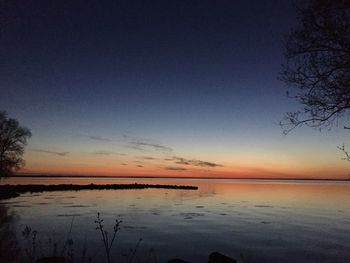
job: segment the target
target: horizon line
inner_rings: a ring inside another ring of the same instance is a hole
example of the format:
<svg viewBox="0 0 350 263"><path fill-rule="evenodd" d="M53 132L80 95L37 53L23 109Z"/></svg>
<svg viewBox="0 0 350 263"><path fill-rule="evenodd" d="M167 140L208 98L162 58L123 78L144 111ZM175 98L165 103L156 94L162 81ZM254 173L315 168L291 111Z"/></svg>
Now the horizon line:
<svg viewBox="0 0 350 263"><path fill-rule="evenodd" d="M313 180L318 181L350 181L350 178L346 179L347 178L312 178L308 177L302 178L277 178L255 177L248 177L250 178L244 177L204 177L186 176L188 177L180 176L139 176L141 175L135 176L124 176L110 175L112 176L104 175L83 175L69 174L71 175L63 174L56 174L34 173L22 173L18 174L15 174L4 178L17 177L25 177L48 178L58 178L62 177L75 178L127 178L134 179L132 178L141 179L168 179L166 178L173 179L218 179L223 180L227 179L234 180L269 180L290 181L294 180L301 181L309 181Z"/></svg>

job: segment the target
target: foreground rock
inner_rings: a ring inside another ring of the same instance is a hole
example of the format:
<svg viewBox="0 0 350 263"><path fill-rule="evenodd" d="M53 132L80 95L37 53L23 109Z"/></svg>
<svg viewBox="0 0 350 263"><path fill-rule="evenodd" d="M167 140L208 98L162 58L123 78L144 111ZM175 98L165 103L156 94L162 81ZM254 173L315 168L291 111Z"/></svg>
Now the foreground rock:
<svg viewBox="0 0 350 263"><path fill-rule="evenodd" d="M236 263L238 262L234 259L217 252L214 252L209 255L209 259L208 263Z"/></svg>
<svg viewBox="0 0 350 263"><path fill-rule="evenodd" d="M66 262L64 257L43 257L45 258L41 258L36 261L38 263L64 263Z"/></svg>
<svg viewBox="0 0 350 263"><path fill-rule="evenodd" d="M217 252L214 252L209 255L209 259L208 263L237 263L237 261L236 260L232 258ZM175 258L177 259L172 259L167 262L170 263L190 263L181 259L179 259Z"/></svg>
<svg viewBox="0 0 350 263"><path fill-rule="evenodd" d="M176 259L169 260L168 263L190 263L181 259L176 258Z"/></svg>

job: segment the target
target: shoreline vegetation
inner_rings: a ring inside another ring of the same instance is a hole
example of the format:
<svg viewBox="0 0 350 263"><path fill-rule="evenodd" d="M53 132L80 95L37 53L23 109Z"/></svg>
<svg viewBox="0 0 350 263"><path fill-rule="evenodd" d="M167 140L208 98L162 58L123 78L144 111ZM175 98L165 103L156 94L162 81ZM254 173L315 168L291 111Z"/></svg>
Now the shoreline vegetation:
<svg viewBox="0 0 350 263"><path fill-rule="evenodd" d="M131 184L95 184L91 183L91 184L82 185L72 184L43 185L41 184L15 185L0 185L0 200L5 199L16 197L21 194L29 192L32 193L48 192L57 191L69 191L92 190L116 190L139 189L147 189L151 188L162 189L192 190L198 190L198 186L176 185L148 184L139 184L135 183Z"/></svg>
<svg viewBox="0 0 350 263"><path fill-rule="evenodd" d="M0 241L0 258L9 263L25 262L32 263L84 263L103 262L107 263L120 262L131 263L135 262L142 263L158 263L156 250L151 248L140 253L139 248L143 242L143 238L139 238L134 247L123 251L121 249L119 255L114 252L118 249L117 242L121 228L122 221L116 219L112 231L106 229L105 225L105 221L98 211L97 216L94 221L96 230L99 234L103 245L96 248L102 253L91 252L86 246L80 247L74 240L72 233L74 218L73 216L67 235L63 242L59 242L53 237L49 237L48 243L39 238L39 231L33 229L27 225L20 231L23 242L18 243L15 232L12 232L13 238L5 237L3 245ZM208 255L208 263L248 263L252 262L241 253L240 260L214 251ZM171 259L163 261L169 263L190 263L191 261L184 260L180 258L171 258Z"/></svg>

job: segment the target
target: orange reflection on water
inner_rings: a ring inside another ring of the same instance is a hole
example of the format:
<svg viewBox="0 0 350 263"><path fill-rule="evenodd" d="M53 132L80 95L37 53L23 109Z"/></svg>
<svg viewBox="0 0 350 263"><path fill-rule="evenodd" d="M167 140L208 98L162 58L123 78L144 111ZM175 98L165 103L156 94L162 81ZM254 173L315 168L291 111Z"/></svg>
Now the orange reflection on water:
<svg viewBox="0 0 350 263"><path fill-rule="evenodd" d="M315 207L319 208L326 207L332 207L335 209L346 209L350 210L350 182L321 181L291 181L263 180L215 179L193 179L171 178L110 178L106 177L96 178L87 177L83 178L71 177L55 177L51 178L29 177L14 177L0 181L0 184L88 184L92 183L97 184L121 184L140 183L149 184L192 185L200 187L195 191L185 191L187 195L201 197L214 197L220 199L220 202L230 202L239 201L280 206ZM184 191L175 191L172 192L175 199L177 194L184 195ZM156 193L159 189L148 189L151 193ZM107 198L109 193L104 193ZM209 198L207 202L213 202Z"/></svg>
<svg viewBox="0 0 350 263"><path fill-rule="evenodd" d="M220 195L222 200L231 201L235 199L239 200L243 200L254 203L266 203L285 206L288 205L302 207L331 207L339 209L350 207L350 183L334 182L331 183L327 182L304 181L298 182L281 182L275 181L265 182L261 181L259 182L223 182L225 183L215 182L214 185L208 184L210 188L215 187L216 194Z"/></svg>

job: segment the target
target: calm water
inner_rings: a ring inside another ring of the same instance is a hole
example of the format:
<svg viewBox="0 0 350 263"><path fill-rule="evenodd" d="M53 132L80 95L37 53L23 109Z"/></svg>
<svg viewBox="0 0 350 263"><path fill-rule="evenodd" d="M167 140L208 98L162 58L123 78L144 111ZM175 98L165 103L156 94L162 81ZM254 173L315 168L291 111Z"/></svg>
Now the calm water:
<svg viewBox="0 0 350 263"><path fill-rule="evenodd" d="M123 221L113 252L113 258L121 258L142 238L136 257L141 260L151 262L162 262L177 257L193 262L207 262L208 253L217 251L239 259L241 254L255 262L350 262L350 184L342 182L295 182L230 180L132 179L58 178L52 179L32 178L27 181L22 178L14 178L0 183L75 183L79 184L92 183L149 183L191 185L197 185L199 190L171 190L157 189L135 190L98 190L54 192L47 192L40 194L24 194L19 197L3 201L0 205L15 215L12 221L19 243L23 242L20 232L26 225L38 231L38 240L40 240L40 250L43 255L53 248L49 240L55 240L61 248L72 224L72 233L76 258L80 256L82 248L86 246L88 254L101 263L100 257L104 257L101 239L94 222L98 211L105 220L106 230L112 231L114 220L118 219Z"/></svg>

